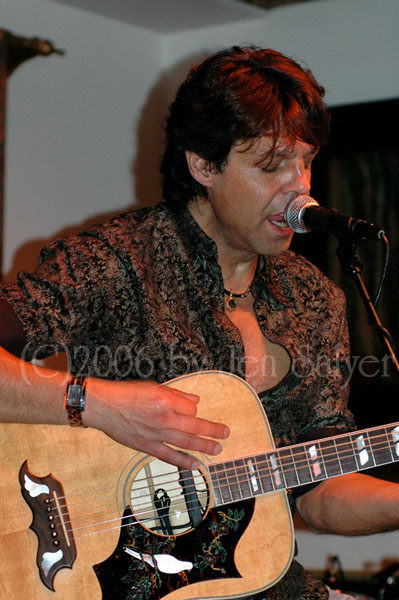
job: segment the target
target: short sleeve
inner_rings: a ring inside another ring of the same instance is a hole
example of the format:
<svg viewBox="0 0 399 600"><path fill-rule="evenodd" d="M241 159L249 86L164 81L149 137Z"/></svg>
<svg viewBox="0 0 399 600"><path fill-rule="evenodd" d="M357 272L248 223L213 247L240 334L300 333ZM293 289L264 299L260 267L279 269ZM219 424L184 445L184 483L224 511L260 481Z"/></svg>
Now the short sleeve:
<svg viewBox="0 0 399 600"><path fill-rule="evenodd" d="M113 309L120 286L126 288L125 272L117 256L110 245L95 236L85 234L54 241L42 250L36 270L32 273L19 272L16 284L4 284L0 289L0 299L4 300L11 306L21 325L26 341L24 358L28 360L45 357L56 352L64 351L69 346L98 337L100 332L103 340L106 335L107 329L112 330L113 322Z"/></svg>

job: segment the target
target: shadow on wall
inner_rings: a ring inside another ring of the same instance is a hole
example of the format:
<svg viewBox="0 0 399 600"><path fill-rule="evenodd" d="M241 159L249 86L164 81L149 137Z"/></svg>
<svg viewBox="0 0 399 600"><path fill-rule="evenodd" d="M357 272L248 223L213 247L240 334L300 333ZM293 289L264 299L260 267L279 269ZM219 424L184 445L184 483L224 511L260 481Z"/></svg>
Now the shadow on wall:
<svg viewBox="0 0 399 600"><path fill-rule="evenodd" d="M159 169L164 147L164 130L169 107L179 86L192 66L202 62L211 52L202 51L185 58L166 71L162 73L160 77L151 90L141 112L137 126L134 131L137 141L137 153L132 163L131 172L133 178L134 206L136 208L152 205L162 200L162 184Z"/></svg>
<svg viewBox="0 0 399 600"><path fill-rule="evenodd" d="M3 283L10 283L15 281L18 273L21 271L31 272L35 269L40 252L44 246L53 240L68 236L71 236L85 230L94 225L104 223L108 221L121 212L117 210L107 213L102 213L89 218L83 222L63 228L48 238L41 238L28 241L18 248L14 256L12 266L8 273L3 276Z"/></svg>
<svg viewBox="0 0 399 600"><path fill-rule="evenodd" d="M122 212L155 204L162 199L161 180L159 167L163 151L164 139L164 126L169 104L172 100L177 89L191 66L203 60L210 53L203 51L179 62L168 70L163 72L150 91L137 122L133 126L132 135L136 137L136 144L137 152L131 164L132 188L132 205L126 209L97 214L90 217L83 222L64 227L47 238L41 238L28 241L19 247L15 253L10 270L3 277L3 282L13 282L20 270L30 272L35 269L40 251L46 244L55 239L75 234L88 228L93 225L104 223Z"/></svg>

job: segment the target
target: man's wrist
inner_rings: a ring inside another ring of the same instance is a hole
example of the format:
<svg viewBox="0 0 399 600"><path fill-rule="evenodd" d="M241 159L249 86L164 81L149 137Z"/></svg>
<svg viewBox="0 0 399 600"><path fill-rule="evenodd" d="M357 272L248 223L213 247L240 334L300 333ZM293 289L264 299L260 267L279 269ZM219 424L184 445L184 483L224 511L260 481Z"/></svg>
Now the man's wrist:
<svg viewBox="0 0 399 600"><path fill-rule="evenodd" d="M82 376L73 376L67 386L65 397L65 408L67 411L69 424L73 427L86 427L82 420L82 414L85 408L86 398L86 378Z"/></svg>

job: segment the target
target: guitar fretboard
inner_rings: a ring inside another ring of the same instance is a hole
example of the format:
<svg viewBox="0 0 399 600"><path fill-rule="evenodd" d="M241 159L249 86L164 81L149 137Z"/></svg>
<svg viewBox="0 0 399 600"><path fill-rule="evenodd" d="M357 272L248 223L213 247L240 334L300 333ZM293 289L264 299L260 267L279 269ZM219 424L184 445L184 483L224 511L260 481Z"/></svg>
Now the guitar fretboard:
<svg viewBox="0 0 399 600"><path fill-rule="evenodd" d="M353 432L287 447L271 450L266 453L215 464L208 467L213 488L216 506L251 498L271 492L303 485L399 461L399 423Z"/></svg>

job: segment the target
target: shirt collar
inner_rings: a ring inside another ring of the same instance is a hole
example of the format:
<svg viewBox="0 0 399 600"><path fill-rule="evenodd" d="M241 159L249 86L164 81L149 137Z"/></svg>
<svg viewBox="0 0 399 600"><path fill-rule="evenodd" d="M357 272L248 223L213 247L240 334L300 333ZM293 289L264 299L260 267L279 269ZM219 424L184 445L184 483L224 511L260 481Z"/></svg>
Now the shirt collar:
<svg viewBox="0 0 399 600"><path fill-rule="evenodd" d="M287 251L281 255L265 256L261 266L256 274L251 287L255 297L264 300L274 309L280 309L294 304L294 298L291 292L291 286L284 268L287 262ZM217 265L218 253L216 244L202 229L192 215L188 207L184 205L173 211L180 237L192 262L194 271L198 274L201 272L208 271Z"/></svg>
<svg viewBox="0 0 399 600"><path fill-rule="evenodd" d="M186 205L173 209L173 215L176 223L180 238L192 262L195 273L205 269L212 263L217 264L218 260L218 253L216 244L202 229L194 218Z"/></svg>
<svg viewBox="0 0 399 600"><path fill-rule="evenodd" d="M253 283L255 291L255 296L264 300L274 309L281 309L285 307L289 307L295 304L294 296L292 292L292 283L288 275L286 268L289 250L279 255L271 255L263 257L263 264L256 276Z"/></svg>

